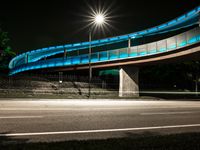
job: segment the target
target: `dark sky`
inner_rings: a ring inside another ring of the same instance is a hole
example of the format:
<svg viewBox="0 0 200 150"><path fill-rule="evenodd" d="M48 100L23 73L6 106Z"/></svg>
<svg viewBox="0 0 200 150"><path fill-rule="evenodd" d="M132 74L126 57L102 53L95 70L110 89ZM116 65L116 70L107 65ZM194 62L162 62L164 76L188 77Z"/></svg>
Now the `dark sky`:
<svg viewBox="0 0 200 150"><path fill-rule="evenodd" d="M200 4L200 0L151 0L98 0L34 0L6 0L0 2L0 24L3 29L8 32L11 39L11 47L18 53L34 49L51 46L83 41L88 40L88 28L80 30L87 25L86 18L81 15L86 15L90 12L87 3L93 7L100 5L105 7L110 5L110 16L113 16L111 23L114 28L110 28L103 35L102 31L95 32L93 39L125 34L144 29L170 20L196 7Z"/></svg>

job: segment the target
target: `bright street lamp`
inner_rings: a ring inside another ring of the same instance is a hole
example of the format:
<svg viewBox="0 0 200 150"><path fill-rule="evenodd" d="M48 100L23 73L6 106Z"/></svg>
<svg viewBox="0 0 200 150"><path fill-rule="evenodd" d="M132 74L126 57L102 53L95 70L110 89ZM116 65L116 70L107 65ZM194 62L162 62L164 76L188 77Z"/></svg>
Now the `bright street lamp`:
<svg viewBox="0 0 200 150"><path fill-rule="evenodd" d="M90 27L89 30L89 53L88 57L89 61L89 86L88 97L90 97L91 93L91 83L92 75L91 60L91 48L92 34L92 27ZM93 25L95 24L97 26L103 25L105 22L105 16L102 14L95 14L95 17L94 15L92 23Z"/></svg>
<svg viewBox="0 0 200 150"><path fill-rule="evenodd" d="M97 14L95 17L95 23L98 25L103 24L105 20L105 18L103 14Z"/></svg>

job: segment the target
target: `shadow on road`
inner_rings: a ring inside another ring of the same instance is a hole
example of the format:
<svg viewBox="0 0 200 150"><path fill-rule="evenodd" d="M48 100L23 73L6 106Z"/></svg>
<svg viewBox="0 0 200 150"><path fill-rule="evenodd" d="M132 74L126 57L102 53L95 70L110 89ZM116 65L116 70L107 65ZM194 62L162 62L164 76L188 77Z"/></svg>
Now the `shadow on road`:
<svg viewBox="0 0 200 150"><path fill-rule="evenodd" d="M98 140L87 140L75 141L53 142L49 143L45 142L41 143L31 143L26 139L16 139L13 137L1 137L0 142L0 149L5 150L9 149L10 150L56 150L61 150L65 149L76 150L133 150L131 149L138 150L147 150L151 149L162 150L196 150L200 149L200 133L183 133L179 134L161 135L159 133L151 132L144 132L144 134L140 134L130 133L128 132L124 138L117 138Z"/></svg>
<svg viewBox="0 0 200 150"><path fill-rule="evenodd" d="M4 133L0 133L0 150L2 146L11 145L19 144L26 143L30 140L23 138L18 139L20 138L11 137L5 136L3 135L8 134L10 133L7 132L2 132Z"/></svg>

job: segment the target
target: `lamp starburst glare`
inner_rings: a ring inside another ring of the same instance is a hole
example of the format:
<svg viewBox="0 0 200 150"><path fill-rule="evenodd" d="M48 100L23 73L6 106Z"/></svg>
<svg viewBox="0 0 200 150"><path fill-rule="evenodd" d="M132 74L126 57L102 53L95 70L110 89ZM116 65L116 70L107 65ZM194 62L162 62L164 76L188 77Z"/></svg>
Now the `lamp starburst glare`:
<svg viewBox="0 0 200 150"><path fill-rule="evenodd" d="M97 14L94 19L95 19L95 23L98 24L103 24L105 20L105 16L102 14Z"/></svg>

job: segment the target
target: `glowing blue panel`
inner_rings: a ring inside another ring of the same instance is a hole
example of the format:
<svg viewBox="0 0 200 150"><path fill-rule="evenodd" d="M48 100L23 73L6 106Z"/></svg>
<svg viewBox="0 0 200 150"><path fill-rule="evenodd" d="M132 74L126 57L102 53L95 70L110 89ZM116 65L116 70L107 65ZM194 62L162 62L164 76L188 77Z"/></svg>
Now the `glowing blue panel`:
<svg viewBox="0 0 200 150"><path fill-rule="evenodd" d="M50 67L55 67L55 64L53 62L49 62L48 65Z"/></svg>
<svg viewBox="0 0 200 150"><path fill-rule="evenodd" d="M167 50L166 48L161 48L160 47L159 52L163 52Z"/></svg>
<svg viewBox="0 0 200 150"><path fill-rule="evenodd" d="M98 61L98 53L95 53L91 55L91 61L94 62Z"/></svg>
<svg viewBox="0 0 200 150"><path fill-rule="evenodd" d="M96 40L92 42L92 44L96 44L100 42L97 40Z"/></svg>
<svg viewBox="0 0 200 150"><path fill-rule="evenodd" d="M186 45L187 43L188 42L184 41L180 43L179 46L182 47Z"/></svg>
<svg viewBox="0 0 200 150"><path fill-rule="evenodd" d="M82 44L79 43L75 43L77 44L73 44L73 46L80 46Z"/></svg>
<svg viewBox="0 0 200 150"><path fill-rule="evenodd" d="M135 53L131 53L130 56L130 57L134 57L138 56L137 52L133 52Z"/></svg>
<svg viewBox="0 0 200 150"><path fill-rule="evenodd" d="M104 39L100 40L100 42L107 42L109 40L107 39Z"/></svg>
<svg viewBox="0 0 200 150"><path fill-rule="evenodd" d="M101 61L105 60L109 60L108 59L107 51L103 52L100 52L99 55Z"/></svg>
<svg viewBox="0 0 200 150"><path fill-rule="evenodd" d="M89 61L88 56L82 56L81 58L81 62L84 63L89 63Z"/></svg>
<svg viewBox="0 0 200 150"><path fill-rule="evenodd" d="M122 58L127 58L128 56L128 54L126 53L120 53L119 57Z"/></svg>
<svg viewBox="0 0 200 150"><path fill-rule="evenodd" d="M72 47L72 44L68 44L63 46L66 48Z"/></svg>
<svg viewBox="0 0 200 150"><path fill-rule="evenodd" d="M109 59L111 60L116 59L118 59L118 55L110 55Z"/></svg>
<svg viewBox="0 0 200 150"><path fill-rule="evenodd" d="M168 46L168 49L175 49L176 48L176 44L175 44Z"/></svg>
<svg viewBox="0 0 200 150"><path fill-rule="evenodd" d="M100 61L97 59L99 58L95 58L91 59L91 61L92 63Z"/></svg>
<svg viewBox="0 0 200 150"><path fill-rule="evenodd" d="M40 67L40 65L36 65L35 68L35 69L39 69Z"/></svg>
<svg viewBox="0 0 200 150"><path fill-rule="evenodd" d="M139 52L139 55L142 56L146 55L147 54L146 50L145 52Z"/></svg>
<svg viewBox="0 0 200 150"><path fill-rule="evenodd" d="M184 15L182 16L177 19L179 21L185 19L186 15Z"/></svg>
<svg viewBox="0 0 200 150"><path fill-rule="evenodd" d="M71 65L71 59L64 59L64 66Z"/></svg>
<svg viewBox="0 0 200 150"><path fill-rule="evenodd" d="M55 65L56 67L63 66L63 63L58 61L59 62L55 62Z"/></svg>
<svg viewBox="0 0 200 150"><path fill-rule="evenodd" d="M42 68L46 68L47 66L47 64L42 64L41 66Z"/></svg>
<svg viewBox="0 0 200 150"><path fill-rule="evenodd" d="M120 36L119 39L128 39L128 35L122 35L124 36Z"/></svg>
<svg viewBox="0 0 200 150"><path fill-rule="evenodd" d="M44 49L44 51L49 49L47 48L42 48L43 51Z"/></svg>
<svg viewBox="0 0 200 150"><path fill-rule="evenodd" d="M190 44L195 43L197 41L196 37L194 37L188 40L189 45Z"/></svg>
<svg viewBox="0 0 200 150"><path fill-rule="evenodd" d="M118 54L118 50L112 50L114 51L110 51L109 54L109 58L110 60L119 58Z"/></svg>
<svg viewBox="0 0 200 150"><path fill-rule="evenodd" d="M89 42L83 42L82 45L89 45Z"/></svg>
<svg viewBox="0 0 200 150"><path fill-rule="evenodd" d="M80 64L80 57L74 57L72 60L72 64Z"/></svg>
<svg viewBox="0 0 200 150"><path fill-rule="evenodd" d="M150 54L154 54L157 53L157 50L155 49L149 51Z"/></svg>
<svg viewBox="0 0 200 150"><path fill-rule="evenodd" d="M61 46L56 46L57 49L59 49L63 48L62 44Z"/></svg>
<svg viewBox="0 0 200 150"><path fill-rule="evenodd" d="M148 32L146 30L144 31L139 32L139 35L142 35Z"/></svg>
<svg viewBox="0 0 200 150"><path fill-rule="evenodd" d="M128 37L133 39L136 38L137 34L132 34L128 35Z"/></svg>
<svg viewBox="0 0 200 150"><path fill-rule="evenodd" d="M30 69L33 70L34 68L34 66L31 66ZM48 63L47 66L48 68Z"/></svg>
<svg viewBox="0 0 200 150"><path fill-rule="evenodd" d="M49 50L55 49L55 47L49 47Z"/></svg>
<svg viewBox="0 0 200 150"><path fill-rule="evenodd" d="M198 8L198 11L200 11L200 5Z"/></svg>
<svg viewBox="0 0 200 150"><path fill-rule="evenodd" d="M187 13L188 16L193 15L196 11L197 10L193 10Z"/></svg>
<svg viewBox="0 0 200 150"><path fill-rule="evenodd" d="M163 28L167 26L168 25L164 24L162 26L161 24L158 28L160 29Z"/></svg>
<svg viewBox="0 0 200 150"><path fill-rule="evenodd" d="M152 28L148 30L148 32L152 32L157 31L157 28Z"/></svg>
<svg viewBox="0 0 200 150"><path fill-rule="evenodd" d="M169 22L168 25L172 25L172 24L176 23L176 20L173 20Z"/></svg>
<svg viewBox="0 0 200 150"><path fill-rule="evenodd" d="M114 37L112 38L108 39L111 41L119 40L118 39L118 37Z"/></svg>
<svg viewBox="0 0 200 150"><path fill-rule="evenodd" d="M200 39L200 35L197 36L198 42Z"/></svg>
<svg viewBox="0 0 200 150"><path fill-rule="evenodd" d="M40 52L41 50L42 49L37 49L36 52Z"/></svg>

